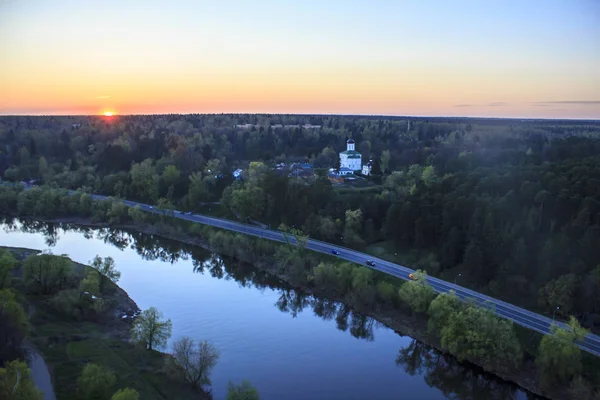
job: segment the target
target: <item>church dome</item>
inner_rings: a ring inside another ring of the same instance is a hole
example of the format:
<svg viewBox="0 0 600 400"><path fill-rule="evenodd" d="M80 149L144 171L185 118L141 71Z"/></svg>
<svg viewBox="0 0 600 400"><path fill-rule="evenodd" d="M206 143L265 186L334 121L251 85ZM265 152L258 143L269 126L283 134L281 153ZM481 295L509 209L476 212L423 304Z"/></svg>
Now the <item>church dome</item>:
<svg viewBox="0 0 600 400"><path fill-rule="evenodd" d="M353 144L356 142L352 139L348 139L347 142L347 144Z"/></svg>

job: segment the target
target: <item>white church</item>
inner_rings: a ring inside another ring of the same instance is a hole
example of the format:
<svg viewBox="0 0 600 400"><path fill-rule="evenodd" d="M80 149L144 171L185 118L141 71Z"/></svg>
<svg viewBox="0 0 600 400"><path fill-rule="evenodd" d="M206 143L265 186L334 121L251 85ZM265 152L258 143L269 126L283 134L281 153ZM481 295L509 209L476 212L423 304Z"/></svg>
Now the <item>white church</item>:
<svg viewBox="0 0 600 400"><path fill-rule="evenodd" d="M355 141L352 139L347 139L347 150L342 152L339 154L340 160L340 164L339 175L348 175L353 174L357 171L361 171L361 164L362 166L361 157L361 153L355 150Z"/></svg>

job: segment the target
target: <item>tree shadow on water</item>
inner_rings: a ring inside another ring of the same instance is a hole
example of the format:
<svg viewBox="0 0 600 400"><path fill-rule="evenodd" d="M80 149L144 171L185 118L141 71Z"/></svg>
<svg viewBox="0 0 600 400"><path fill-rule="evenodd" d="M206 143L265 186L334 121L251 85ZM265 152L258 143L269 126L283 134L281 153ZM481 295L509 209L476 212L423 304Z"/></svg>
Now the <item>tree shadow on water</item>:
<svg viewBox="0 0 600 400"><path fill-rule="evenodd" d="M405 372L412 376L423 375L428 386L438 388L448 399L463 400L476 400L480 399L501 400L512 400L516 398L519 388L491 374L487 373L477 366L459 362L451 355L442 353L432 347L413 339L407 347L400 349L396 359L396 365L403 368ZM527 392L527 399L538 399L540 398Z"/></svg>

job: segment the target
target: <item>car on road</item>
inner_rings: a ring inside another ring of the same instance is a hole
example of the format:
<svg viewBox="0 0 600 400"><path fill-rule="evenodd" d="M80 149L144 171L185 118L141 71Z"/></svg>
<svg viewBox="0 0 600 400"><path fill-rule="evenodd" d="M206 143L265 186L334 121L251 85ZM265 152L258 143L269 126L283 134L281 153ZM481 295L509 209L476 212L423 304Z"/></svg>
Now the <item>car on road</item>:
<svg viewBox="0 0 600 400"><path fill-rule="evenodd" d="M366 265L374 267L376 265L374 261L370 260L367 260L366 263Z"/></svg>
<svg viewBox="0 0 600 400"><path fill-rule="evenodd" d="M340 252L336 250L332 250L331 253L335 255L339 255L340 253Z"/></svg>
<svg viewBox="0 0 600 400"><path fill-rule="evenodd" d="M409 276L409 279L413 280L417 280L417 278L414 274L410 273L409 272L408 278Z"/></svg>

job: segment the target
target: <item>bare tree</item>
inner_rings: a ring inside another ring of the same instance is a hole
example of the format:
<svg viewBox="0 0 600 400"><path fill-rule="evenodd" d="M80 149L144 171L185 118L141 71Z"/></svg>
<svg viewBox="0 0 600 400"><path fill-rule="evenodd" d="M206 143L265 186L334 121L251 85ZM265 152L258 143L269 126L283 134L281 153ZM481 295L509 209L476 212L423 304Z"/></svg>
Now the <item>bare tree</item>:
<svg viewBox="0 0 600 400"><path fill-rule="evenodd" d="M209 376L217 361L220 355L218 351L212 344L207 341L200 341L196 346L193 339L184 336L173 344L173 355L175 364L180 368L180 372L184 380L188 382L195 388L199 388L205 385L210 385L211 383Z"/></svg>

